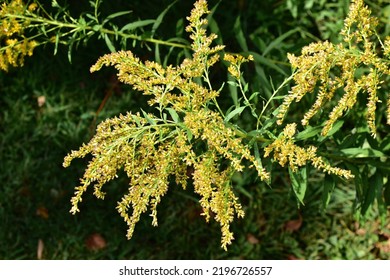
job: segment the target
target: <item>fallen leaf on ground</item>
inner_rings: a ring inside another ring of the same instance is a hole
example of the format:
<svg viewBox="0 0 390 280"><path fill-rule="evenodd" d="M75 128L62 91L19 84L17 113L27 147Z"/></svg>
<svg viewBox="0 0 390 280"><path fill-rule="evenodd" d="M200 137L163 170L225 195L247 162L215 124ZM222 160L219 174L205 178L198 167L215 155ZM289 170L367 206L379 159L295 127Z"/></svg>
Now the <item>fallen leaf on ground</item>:
<svg viewBox="0 0 390 280"><path fill-rule="evenodd" d="M44 219L48 219L49 217L48 209L46 207L42 206L38 207L36 211L36 215L37 215L42 218Z"/></svg>
<svg viewBox="0 0 390 280"><path fill-rule="evenodd" d="M287 256L287 259L290 260L304 260L301 258L299 258L294 255L291 254Z"/></svg>
<svg viewBox="0 0 390 280"><path fill-rule="evenodd" d="M88 250L95 251L97 251L103 249L107 246L107 244L105 240L100 233L94 233L87 237L85 244Z"/></svg>
<svg viewBox="0 0 390 280"><path fill-rule="evenodd" d="M377 243L375 246L383 253L390 253L390 239L389 239L386 241Z"/></svg>
<svg viewBox="0 0 390 280"><path fill-rule="evenodd" d="M260 242L258 238L256 238L253 234L249 233L246 236L246 238L248 242L249 243L254 245L259 243Z"/></svg>
<svg viewBox="0 0 390 280"><path fill-rule="evenodd" d="M299 213L299 218L295 220L291 220L286 222L284 226L286 230L286 231L290 232L294 232L298 230L299 230L302 225L303 220L301 215Z"/></svg>

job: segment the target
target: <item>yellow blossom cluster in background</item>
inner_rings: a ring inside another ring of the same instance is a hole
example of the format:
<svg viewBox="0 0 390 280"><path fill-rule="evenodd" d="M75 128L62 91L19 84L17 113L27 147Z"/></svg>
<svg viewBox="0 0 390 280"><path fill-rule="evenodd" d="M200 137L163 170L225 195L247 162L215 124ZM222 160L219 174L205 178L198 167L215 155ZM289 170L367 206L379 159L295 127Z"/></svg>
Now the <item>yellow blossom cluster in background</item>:
<svg viewBox="0 0 390 280"><path fill-rule="evenodd" d="M390 51L389 38L382 43L375 30L378 24L378 20L371 16L371 12L364 4L363 0L353 0L350 6L349 14L345 20L343 29L341 33L344 38L344 43L334 44L327 41L313 43L303 48L300 56L289 54L288 58L295 72L293 76L295 83L290 92L285 98L278 114L278 124L281 124L292 102L298 102L308 93L316 93L316 101L302 119L302 124L307 125L310 119L321 110L327 103L336 98L338 89L343 89L344 94L338 101L331 111L322 131L322 135L327 135L335 122L347 111L354 107L359 93L363 92L367 94L367 103L366 120L372 136L376 137L375 112L379 101L378 91L385 75L390 75L390 69L388 61ZM378 53L373 39L377 39L382 48L383 57ZM390 125L390 98L387 94L387 108L388 116L387 121ZM363 70L363 74L357 75L357 70Z"/></svg>
<svg viewBox="0 0 390 280"><path fill-rule="evenodd" d="M31 13L38 7L34 2L27 7L21 0L12 0L9 4L5 3L1 4L0 11L0 69L8 72L9 66L17 67L18 66L23 66L25 56L32 56L34 48L39 44L35 40L28 39L25 35L25 28L29 26L30 22L27 20L19 20L17 16L22 16L26 13Z"/></svg>

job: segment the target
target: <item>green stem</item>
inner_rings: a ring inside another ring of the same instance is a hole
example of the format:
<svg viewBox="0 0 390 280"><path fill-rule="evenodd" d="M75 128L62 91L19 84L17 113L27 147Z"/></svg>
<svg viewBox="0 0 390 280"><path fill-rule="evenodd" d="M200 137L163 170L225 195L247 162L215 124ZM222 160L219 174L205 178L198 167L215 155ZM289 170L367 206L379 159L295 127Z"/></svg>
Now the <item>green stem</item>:
<svg viewBox="0 0 390 280"><path fill-rule="evenodd" d="M204 78L208 84L209 90L213 90L209 77L209 67L207 67L204 72ZM225 118L225 115L221 109L215 97L212 100L217 109L223 118ZM206 65L208 61L204 62ZM206 59L207 60L207 57Z"/></svg>
<svg viewBox="0 0 390 280"><path fill-rule="evenodd" d="M263 143L270 142L270 139L265 138L261 136L253 136L247 135L249 134L244 131L240 130L238 127L234 126L228 126L232 129L233 129L235 134L239 137L245 139L253 139L257 142L261 142Z"/></svg>
<svg viewBox="0 0 390 280"><path fill-rule="evenodd" d="M295 74L294 72L292 75L291 75L286 79L283 82L273 93L271 97L269 98L267 102L264 106L257 120L256 130L257 128L258 130L261 122L261 118L266 110L270 103L278 92L287 84L294 78Z"/></svg>
<svg viewBox="0 0 390 280"><path fill-rule="evenodd" d="M98 31L94 30L93 27L69 23L65 23L60 21L54 20L50 20L46 18L38 17L28 17L20 15L7 14L3 17L25 20L36 23L40 23L43 25L49 25L58 26L58 28L69 28L77 30L83 30L99 32L103 34L115 35L120 37L125 38L146 42L179 48L188 49L191 47L188 45L177 43L160 40L152 38L144 38L144 37L132 34L127 34L123 32L119 31L115 31L104 28L99 28Z"/></svg>
<svg viewBox="0 0 390 280"><path fill-rule="evenodd" d="M127 34L123 32L119 31L113 31L108 29L102 28L99 31L102 33L113 35L119 35L120 37L132 39L145 42L149 42L154 44L158 44L168 46L179 48L188 49L192 48L188 45L181 44L179 43L169 42L152 38L146 38L132 34ZM92 30L92 28L88 28L88 30Z"/></svg>

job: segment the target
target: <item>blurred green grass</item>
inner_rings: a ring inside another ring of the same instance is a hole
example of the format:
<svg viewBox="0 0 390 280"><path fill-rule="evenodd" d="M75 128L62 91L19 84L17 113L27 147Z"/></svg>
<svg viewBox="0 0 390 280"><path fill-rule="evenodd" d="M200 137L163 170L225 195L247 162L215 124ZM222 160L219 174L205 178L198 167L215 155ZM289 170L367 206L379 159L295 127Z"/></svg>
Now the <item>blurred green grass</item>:
<svg viewBox="0 0 390 280"><path fill-rule="evenodd" d="M372 210L365 222L357 218L352 211L355 197L354 186L338 186L326 211L321 211L321 178L313 178L305 200L307 205L298 209L296 200L290 191L288 179L276 175L271 189L250 177L237 177L238 192L246 213L244 218L235 222L232 229L236 238L227 253L220 248L220 228L214 221L207 224L199 214L201 210L196 202L198 198L189 190L185 191L173 186L158 207L159 227L152 227L150 218L144 214L131 240L126 239L126 226L115 210L116 202L129 185L124 175L104 187L109 192L105 201L99 201L88 192L81 205L81 213L73 216L69 213L71 196L88 159L76 161L68 170L62 167L63 157L72 149L76 149L93 135L95 125L106 118L131 110L137 110L143 101L126 86L119 86L105 104L103 110L96 115L99 107L113 85L112 72L108 70L92 76L87 69L106 51L102 48L80 48L74 55L73 64L68 64L66 51L53 57L48 49L38 50L23 68L13 70L9 73L0 73L0 238L0 259L36 259L39 240L44 243L43 258L48 259L296 259L390 259L389 244L390 228L380 226L378 214ZM248 42L249 48L261 53L263 48L292 27L281 22L293 22L302 24L302 28L313 33L313 23L309 17L293 17L292 12L281 5L274 7L272 1L260 4L268 8L262 11L250 0L241 9L221 3L219 13L214 14L225 43L231 45L231 51L240 51L242 44L235 36L230 25L235 22L225 18L237 18L241 12L243 34L253 34ZM285 51L297 49L311 39L298 32L271 51L268 57L278 61L285 61ZM104 249L94 251L88 249L87 240L94 233L101 234L107 243ZM324 8L328 3L339 16L345 11L344 2L337 5L334 1L322 1ZM171 11L176 15L175 20L185 16L182 11L187 4L181 3ZM147 11L153 10L153 17L161 11L145 8L139 10L140 16L147 18ZM325 17L318 8L311 16L318 20ZM265 67L257 70L256 75L263 73L263 79L269 78L264 73L270 69ZM320 29L315 36L333 37L337 34L322 33ZM160 33L169 34L168 28L175 25L171 21ZM278 84L284 77L276 76L274 83ZM254 27L253 19L264 23ZM281 21L277 19L288 18L292 21ZM337 24L336 18L327 22ZM142 49L142 53L148 55L148 50Z"/></svg>

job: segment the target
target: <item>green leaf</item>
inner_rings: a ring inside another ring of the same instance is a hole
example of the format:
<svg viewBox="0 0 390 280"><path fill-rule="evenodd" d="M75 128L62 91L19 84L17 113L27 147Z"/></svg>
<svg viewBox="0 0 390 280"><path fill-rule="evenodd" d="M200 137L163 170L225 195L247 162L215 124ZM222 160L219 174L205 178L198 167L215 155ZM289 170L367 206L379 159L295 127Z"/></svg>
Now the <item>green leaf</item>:
<svg viewBox="0 0 390 280"><path fill-rule="evenodd" d="M128 14L132 13L132 11L119 11L121 12L117 12L110 15L106 17L102 23L102 25L103 25L112 19Z"/></svg>
<svg viewBox="0 0 390 280"><path fill-rule="evenodd" d="M155 62L156 62L161 65L162 64L161 62L160 51L159 44L155 44Z"/></svg>
<svg viewBox="0 0 390 280"><path fill-rule="evenodd" d="M146 20L142 20L134 22L127 24L120 29L120 32L129 31L131 31L135 29L149 25L155 23L156 20L152 19L148 19Z"/></svg>
<svg viewBox="0 0 390 280"><path fill-rule="evenodd" d="M107 34L104 34L104 38L107 46L111 52L116 52L116 50L109 37Z"/></svg>
<svg viewBox="0 0 390 280"><path fill-rule="evenodd" d="M227 81L228 84L235 87L238 87L239 85L237 82L233 81Z"/></svg>
<svg viewBox="0 0 390 280"><path fill-rule="evenodd" d="M384 188L383 195L384 196L384 200L387 206L390 206L390 180L388 180L386 184L385 184L383 188Z"/></svg>
<svg viewBox="0 0 390 280"><path fill-rule="evenodd" d="M312 136L320 135L320 133L322 129L321 127L307 127L306 129L301 132L298 133L295 138L297 140L304 140L310 138L314 137Z"/></svg>
<svg viewBox="0 0 390 280"><path fill-rule="evenodd" d="M248 92L249 86L249 84L247 83L245 83L243 91L244 91L244 93Z"/></svg>
<svg viewBox="0 0 390 280"><path fill-rule="evenodd" d="M153 36L158 28L162 22L164 18L164 17L171 7L175 4L176 4L177 0L176 0L172 3L161 13L159 15L155 21L152 27L152 32L151 36L153 37Z"/></svg>
<svg viewBox="0 0 390 280"><path fill-rule="evenodd" d="M217 23L214 19L213 17L209 17L208 27L210 30L210 32L215 34L219 36L215 39L215 43L219 45L223 45L223 38L220 31L219 27Z"/></svg>
<svg viewBox="0 0 390 280"><path fill-rule="evenodd" d="M177 21L176 26L176 36L178 37L182 37L185 29L184 25L184 21L183 18L181 18Z"/></svg>
<svg viewBox="0 0 390 280"><path fill-rule="evenodd" d="M242 186L244 185L237 185L235 188L244 195L248 198L251 199L253 199L253 195Z"/></svg>
<svg viewBox="0 0 390 280"><path fill-rule="evenodd" d="M273 135L272 137L275 139L276 139L276 136L271 133L270 129L269 128L275 125L276 121L277 121L276 117L272 117L274 118L268 118L263 124L260 129L259 134L267 134L269 137L269 135Z"/></svg>
<svg viewBox="0 0 390 280"><path fill-rule="evenodd" d="M183 128L186 132L188 141L191 141L193 139L193 135L189 128L187 127L183 124Z"/></svg>
<svg viewBox="0 0 390 280"><path fill-rule="evenodd" d="M249 52L250 55L251 53L253 57L255 62L258 63L265 65L270 68L275 70L281 74L285 76L288 76L288 74L280 67L275 64L275 62L257 53L253 52Z"/></svg>
<svg viewBox="0 0 390 280"><path fill-rule="evenodd" d="M72 64L72 53L74 42L71 40L68 45L68 50L67 54L69 63Z"/></svg>
<svg viewBox="0 0 390 280"><path fill-rule="evenodd" d="M350 157L359 158L373 158L386 157L386 155L380 151L370 148L347 148L341 150L342 153Z"/></svg>
<svg viewBox="0 0 390 280"><path fill-rule="evenodd" d="M247 99L250 101L256 97L261 93L259 92L253 92L249 98Z"/></svg>
<svg viewBox="0 0 390 280"><path fill-rule="evenodd" d="M306 0L305 3L304 9L305 8L307 10L311 9L312 8L314 4L314 0Z"/></svg>
<svg viewBox="0 0 390 280"><path fill-rule="evenodd" d="M227 74L228 76L228 82L227 80L228 86L232 100L235 106L237 107L239 106L238 97L238 93L237 86L238 86L237 82L235 82L233 77L229 74Z"/></svg>
<svg viewBox="0 0 390 280"><path fill-rule="evenodd" d="M148 115L145 111L141 109L141 111L144 117L148 122L148 123L152 125L156 125L156 121Z"/></svg>
<svg viewBox="0 0 390 280"><path fill-rule="evenodd" d="M364 196L364 202L363 200L361 211L362 215L365 215L368 209L373 203L377 195L378 190L381 190L383 186L383 177L381 173L380 172L376 172L370 179L366 186L363 186L366 188Z"/></svg>
<svg viewBox="0 0 390 280"><path fill-rule="evenodd" d="M335 186L335 182L332 176L328 175L325 175L325 177L323 181L322 203L322 206L324 210L326 209L330 201L332 193L333 193Z"/></svg>
<svg viewBox="0 0 390 280"><path fill-rule="evenodd" d="M293 172L290 167L288 168L291 181L293 190L299 202L303 205L305 205L304 204L303 200L306 192L307 186L307 168L306 166L296 171L298 172Z"/></svg>
<svg viewBox="0 0 390 280"><path fill-rule="evenodd" d="M281 35L274 40L269 44L268 45L264 51L262 55L265 56L273 49L280 46L283 41L290 36L295 33L299 31L300 30L299 28L295 28L295 29L290 30L287 32Z"/></svg>
<svg viewBox="0 0 390 280"><path fill-rule="evenodd" d="M343 120L338 120L340 121L336 121L336 122L329 131L327 135L325 136L321 136L319 139L320 142L327 138L328 137L332 136L334 134L343 126L344 122Z"/></svg>
<svg viewBox="0 0 390 280"><path fill-rule="evenodd" d="M54 55L56 55L58 50L59 39L60 37L59 38L59 34L57 31L55 38L55 44L54 51Z"/></svg>
<svg viewBox="0 0 390 280"><path fill-rule="evenodd" d="M267 99L271 97L272 93L271 91L272 87L268 77L267 77L263 67L257 63L255 63L255 70L258 78L258 83L262 85L263 89L265 95L263 96L267 98Z"/></svg>
<svg viewBox="0 0 390 280"><path fill-rule="evenodd" d="M257 142L254 143L254 148L255 158L257 162L258 162L260 167L263 167L259 151L259 148Z"/></svg>
<svg viewBox="0 0 390 280"><path fill-rule="evenodd" d="M177 113L173 108L166 108L166 109L169 113L175 123L179 123L180 121L179 115Z"/></svg>
<svg viewBox="0 0 390 280"><path fill-rule="evenodd" d="M140 128L141 124L139 116L132 114L131 115L132 118Z"/></svg>
<svg viewBox="0 0 390 280"><path fill-rule="evenodd" d="M291 13L294 18L297 18L298 14L298 3L294 2L296 1L291 0L287 0L287 5L288 11L289 9Z"/></svg>
<svg viewBox="0 0 390 280"><path fill-rule="evenodd" d="M61 8L56 0L52 0L52 4L51 2L52 7L57 8Z"/></svg>
<svg viewBox="0 0 390 280"><path fill-rule="evenodd" d="M92 22L98 23L99 22L95 17L94 15L87 13L86 12L85 16L90 19L92 20Z"/></svg>
<svg viewBox="0 0 390 280"><path fill-rule="evenodd" d="M382 224L385 224L387 217L387 208L384 195L384 187L385 187L383 183L384 181L383 173L380 171L378 169L376 173L381 173L379 174L383 177L382 178L380 186L378 186L377 190L377 194L376 198L377 200L379 213Z"/></svg>
<svg viewBox="0 0 390 280"><path fill-rule="evenodd" d="M388 135L381 141L380 148L381 150L385 152L390 150L390 135Z"/></svg>
<svg viewBox="0 0 390 280"><path fill-rule="evenodd" d="M248 48L245 35L244 34L241 27L240 17L239 15L236 19L233 29L236 38L240 46L243 51L248 52Z"/></svg>
<svg viewBox="0 0 390 280"><path fill-rule="evenodd" d="M240 115L242 112L247 106L242 106L237 108L232 111L227 115L226 116L224 120L226 122L230 121L229 120L237 115Z"/></svg>
<svg viewBox="0 0 390 280"><path fill-rule="evenodd" d="M98 24L100 25L94 25L92 26L92 30L96 32L99 32L102 27L102 25Z"/></svg>
<svg viewBox="0 0 390 280"><path fill-rule="evenodd" d="M363 183L362 176L364 177L366 174L360 170L359 169L356 164L351 164L347 162L345 162L346 167L351 171L354 176L354 179L357 197L358 200L361 201L363 196L363 187L362 189Z"/></svg>

